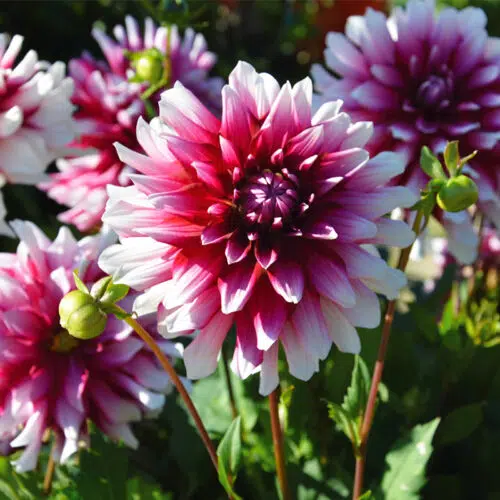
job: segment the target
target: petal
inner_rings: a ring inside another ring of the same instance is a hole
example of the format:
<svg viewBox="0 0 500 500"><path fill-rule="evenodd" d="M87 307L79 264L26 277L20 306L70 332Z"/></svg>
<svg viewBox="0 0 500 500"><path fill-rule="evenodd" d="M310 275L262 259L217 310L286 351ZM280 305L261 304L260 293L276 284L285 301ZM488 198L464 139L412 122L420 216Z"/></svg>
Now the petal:
<svg viewBox="0 0 500 500"><path fill-rule="evenodd" d="M321 307L328 329L330 336L340 351L355 354L359 354L361 347L359 337L355 328L342 313L340 309L336 304L325 298L320 298Z"/></svg>
<svg viewBox="0 0 500 500"><path fill-rule="evenodd" d="M218 312L213 317L209 323L201 330L197 336L184 351L184 360L188 378L193 379L199 379L207 376L214 372L217 366L217 360L224 340L231 326L233 319L233 315L228 315Z"/></svg>
<svg viewBox="0 0 500 500"><path fill-rule="evenodd" d="M245 305L249 299L260 274L260 266L250 259L247 259L243 261L229 266L225 274L218 279L218 286L221 297L221 308L224 313L227 314L241 310Z"/></svg>

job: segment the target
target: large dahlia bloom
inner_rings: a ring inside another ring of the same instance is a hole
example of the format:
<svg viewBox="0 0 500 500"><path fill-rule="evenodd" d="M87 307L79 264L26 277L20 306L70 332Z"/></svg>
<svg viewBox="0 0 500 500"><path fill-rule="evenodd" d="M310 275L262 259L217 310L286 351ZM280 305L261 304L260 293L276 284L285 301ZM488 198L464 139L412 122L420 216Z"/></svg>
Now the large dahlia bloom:
<svg viewBox="0 0 500 500"><path fill-rule="evenodd" d="M500 96L500 45L497 39L489 38L485 28L487 19L483 11L472 7L460 11L446 7L436 16L434 0L410 0L405 8L395 8L392 16L388 19L381 13L369 8L364 16L354 16L348 19L345 35L338 33L329 33L326 40L325 60L335 77L316 64L312 72L321 101L337 96L344 100L345 109L356 119L374 121L375 135L368 148L373 154L386 149L404 154L407 169L396 181L417 191L429 181L419 167L419 156L422 145L430 146L436 154L442 153L447 140L459 140L461 153L465 155L475 150L480 152L469 164L471 175L476 175L480 194L479 206L496 225L500 227ZM461 261L473 261L477 243L460 247L460 241L475 239L467 213L457 215L439 214L445 226L450 228L453 240L450 248Z"/></svg>
<svg viewBox="0 0 500 500"><path fill-rule="evenodd" d="M57 165L61 172L51 175L51 181L40 186L57 202L72 207L58 217L62 222L74 224L82 231L87 231L101 224L101 219L107 199L107 185L129 185L128 170L116 154L113 144L119 142L134 150L141 150L135 134L135 127L139 116L144 116L146 111L141 95L148 87L148 83L132 82L134 72L126 55L129 51L136 54L153 47L166 54L168 31L166 27L156 27L151 19L146 19L144 38L140 34L137 23L132 17L126 17L126 30L121 26L116 26L114 31L119 43L115 42L98 29L93 29L93 35L100 45L108 62L98 61L86 52L81 58L70 61L69 70L76 86L73 101L78 108L75 116L79 138L71 146L82 152L75 157L58 160ZM214 109L219 109L221 80L206 76L216 61L215 55L207 51L204 37L188 29L182 39L175 25L170 30L170 47L168 54L170 72L169 85L173 85L175 81L180 81L198 95L204 103Z"/></svg>
<svg viewBox="0 0 500 500"><path fill-rule="evenodd" d="M381 318L375 291L394 298L405 281L404 274L388 267L371 244L409 245L414 235L404 223L382 217L397 206L409 206L416 200L405 187L382 187L405 167L396 153L382 153L370 160L363 147L373 131L370 122L352 123L348 115L340 112L341 102L328 102L311 116L312 83L309 79L280 88L273 76L258 73L248 64L239 62L222 91L223 108L221 121L211 114L193 94L179 84L161 95L160 116L149 125L139 119L137 133L146 156L117 145L120 158L141 173L131 176L134 186L112 189L104 219L120 234L123 244L109 248L100 258L100 265L126 283L146 292L137 307L153 310L159 305L159 332L169 338L199 330L184 355L189 378L205 377L215 369L220 348L233 322L236 326L236 346L231 367L243 378L261 369L261 394L272 392L278 383L277 360L279 343L284 347L291 374L306 381L318 370L319 360L326 358L333 341L343 351L358 352L361 346L354 326L375 327Z"/></svg>
<svg viewBox="0 0 500 500"><path fill-rule="evenodd" d="M61 61L51 64L38 60L37 53L33 50L28 51L20 61L16 62L22 47L23 37L16 35L10 40L6 34L0 34L0 177L10 183L35 184L44 178L44 171L50 162L63 152L63 148L74 136L71 116L73 108L70 102L73 86L71 79L65 76L65 66Z"/></svg>
<svg viewBox="0 0 500 500"><path fill-rule="evenodd" d="M59 323L58 308L60 299L74 287L72 272L79 268L81 278L89 285L104 275L94 261L107 243L104 234L76 242L67 228L62 228L53 243L32 223L16 221L11 225L21 240L16 254L0 253L0 342L2 346L0 354L0 441L9 440L11 448L26 447L16 464L17 471L24 471L34 469L46 430L51 430L55 439L54 458L63 462L77 450L80 442L88 440L87 419L92 420L104 433L133 447L139 445L130 428L130 423L159 412L164 402L164 394L171 384L152 353L124 322L109 317L104 334L92 340L79 341L62 329ZM159 341L165 351L175 356L176 351L168 341ZM129 307L134 298L125 299L124 307Z"/></svg>

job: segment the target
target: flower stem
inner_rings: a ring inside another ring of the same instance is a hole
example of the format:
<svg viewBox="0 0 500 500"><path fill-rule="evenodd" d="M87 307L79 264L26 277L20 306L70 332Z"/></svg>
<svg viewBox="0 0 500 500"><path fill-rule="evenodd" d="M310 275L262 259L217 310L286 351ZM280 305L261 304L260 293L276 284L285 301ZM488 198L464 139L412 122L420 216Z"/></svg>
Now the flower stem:
<svg viewBox="0 0 500 500"><path fill-rule="evenodd" d="M356 460L354 486L352 500L358 500L362 494L367 451L368 440L374 417L377 397L379 387L382 377L395 310L396 300L391 300L387 306L382 329L381 340L379 346L376 363L374 368L369 395L361 427L360 440ZM401 251L397 267L400 270L404 272L406 268L413 244ZM417 214L412 228L417 237L423 228L422 223L423 213L420 209Z"/></svg>
<svg viewBox="0 0 500 500"><path fill-rule="evenodd" d="M222 352L222 361L226 382L230 403L232 414L233 420L238 416L238 412L235 400L234 392L229 368L228 361L227 353L223 345Z"/></svg>
<svg viewBox="0 0 500 500"><path fill-rule="evenodd" d="M165 354L161 350L149 333L131 316L127 316L124 320L141 338L150 348L153 352L164 369L167 373L179 392L192 417L216 471L218 471L218 460L215 448L193 403L188 393L179 377Z"/></svg>
<svg viewBox="0 0 500 500"><path fill-rule="evenodd" d="M53 445L49 455L45 476L43 484L43 491L46 496L50 494L52 487L52 483L54 475L55 469L55 461L52 454L53 450Z"/></svg>
<svg viewBox="0 0 500 500"><path fill-rule="evenodd" d="M273 444L278 480L282 495L282 500L290 500L291 496L288 484L286 471L284 449L283 435L278 412L278 389L276 389L268 396L271 421L271 425L273 440Z"/></svg>

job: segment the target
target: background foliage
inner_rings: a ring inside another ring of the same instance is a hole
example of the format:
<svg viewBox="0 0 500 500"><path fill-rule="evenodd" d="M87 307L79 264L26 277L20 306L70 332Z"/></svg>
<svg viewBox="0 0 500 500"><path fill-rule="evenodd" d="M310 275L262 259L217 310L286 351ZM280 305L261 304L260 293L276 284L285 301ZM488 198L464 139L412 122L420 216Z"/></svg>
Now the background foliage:
<svg viewBox="0 0 500 500"><path fill-rule="evenodd" d="M498 291L476 297L473 303L457 308L457 299L464 290L452 289L453 269L448 269L433 293L427 296L416 282L400 304L389 351L381 397L370 444L366 483L375 498L392 500L427 499L500 499L500 478L498 460L500 445L500 349L497 336L500 329L498 314L479 329L482 309L498 309ZM135 452L93 433L92 450L82 452L76 462L58 469L51 497L58 500L95 499L163 500L170 499L217 499L226 497L211 468L210 462L181 403L171 394L160 418L135 426L142 446ZM210 48L220 56L216 72L226 77L238 59L249 60L257 69L271 72L281 81L294 81L307 75L311 63L321 59L324 34L329 29L342 29L347 13L362 13L366 4L386 9L383 0L341 0L322 2L212 0L189 2L192 23L207 36ZM333 351L318 374L307 384L291 378L284 378L281 410L286 426L286 444L290 479L298 500L349 498L354 468L351 444L342 414L354 419L361 400L366 396L366 374L362 360L353 375L354 357ZM25 47L35 48L43 59L66 61L86 50L100 54L89 32L96 21L110 27L122 22L125 14L145 17L144 3L134 1L48 1L2 1L0 11L1 30L25 35ZM241 415L242 457L234 488L242 498L276 499L273 452L267 402L257 394L257 380L253 377L244 383L232 376L238 410ZM219 442L233 420L222 367L214 375L194 385L193 398L212 437ZM53 237L58 226L56 216L60 208L32 186L5 186L5 195L10 218L32 219ZM47 453L46 449L38 472L20 476L13 473L7 457L0 457L0 498L25 500L41 497L41 486ZM478 5L485 9L490 20L489 30L492 35L500 35L500 0L449 0L455 6ZM371 373L380 331L361 331L364 361ZM15 249L16 241L0 238L0 251ZM172 18L183 19L182 8Z"/></svg>

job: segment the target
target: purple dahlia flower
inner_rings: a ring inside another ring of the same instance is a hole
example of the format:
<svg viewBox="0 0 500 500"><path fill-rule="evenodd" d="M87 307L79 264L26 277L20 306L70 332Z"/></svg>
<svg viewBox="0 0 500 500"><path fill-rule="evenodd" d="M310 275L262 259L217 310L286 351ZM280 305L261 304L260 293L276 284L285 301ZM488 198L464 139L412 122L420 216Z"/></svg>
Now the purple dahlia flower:
<svg viewBox="0 0 500 500"><path fill-rule="evenodd" d="M405 8L396 8L388 20L383 13L368 9L364 16L353 16L348 19L344 33L329 33L326 39L325 62L333 75L318 65L314 65L312 72L320 102L330 100L332 96L343 99L345 108L356 120L373 120L375 129L374 136L367 149L374 154L383 150L397 151L404 156L407 167L397 182L417 191L429 181L419 167L420 148L426 144L437 154L442 152L447 141L459 139L461 152L464 156L475 150L480 152L468 165L470 174L475 178L480 190L479 208L500 228L500 59L500 40L487 36L485 15L482 10L470 7L461 11L451 8L445 8L435 15L435 0L410 0ZM461 241L477 241L467 214L437 214L452 233L460 232L460 238L452 238L450 249L460 261L471 262L474 258L478 243L461 246Z"/></svg>

